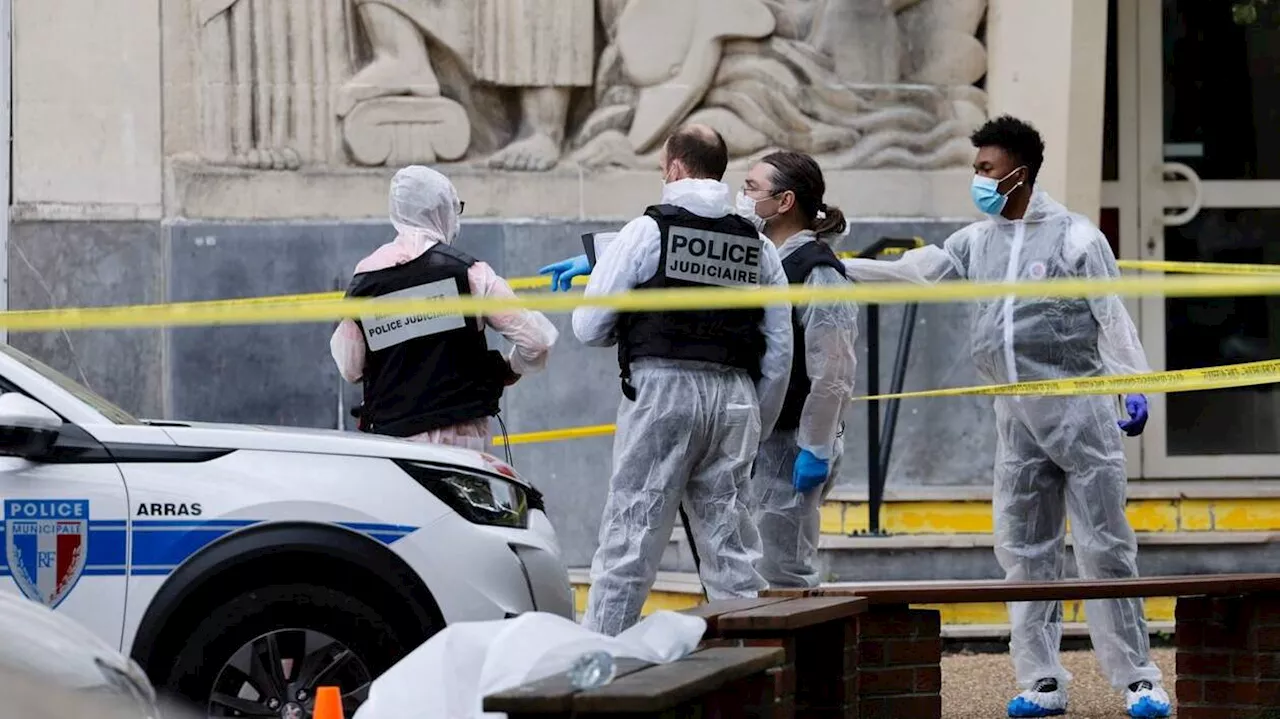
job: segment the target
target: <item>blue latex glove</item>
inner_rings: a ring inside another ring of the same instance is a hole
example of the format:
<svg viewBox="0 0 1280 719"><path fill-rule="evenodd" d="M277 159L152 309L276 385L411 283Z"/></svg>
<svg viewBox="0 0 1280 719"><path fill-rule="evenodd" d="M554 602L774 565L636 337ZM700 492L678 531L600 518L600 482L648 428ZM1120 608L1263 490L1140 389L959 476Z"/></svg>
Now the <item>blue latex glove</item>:
<svg viewBox="0 0 1280 719"><path fill-rule="evenodd" d="M819 458L809 451L802 449L795 462L793 473L793 487L798 492L807 492L819 487L827 480L829 471L829 461Z"/></svg>
<svg viewBox="0 0 1280 719"><path fill-rule="evenodd" d="M1125 397L1125 407L1130 419L1118 421L1119 427L1130 437L1136 437L1142 433L1148 418L1148 403L1144 394L1130 394Z"/></svg>
<svg viewBox="0 0 1280 719"><path fill-rule="evenodd" d="M552 274L551 287L552 291L568 291L571 287L573 278L580 275L589 275L591 270L587 256L584 254L543 267L539 270L539 274Z"/></svg>

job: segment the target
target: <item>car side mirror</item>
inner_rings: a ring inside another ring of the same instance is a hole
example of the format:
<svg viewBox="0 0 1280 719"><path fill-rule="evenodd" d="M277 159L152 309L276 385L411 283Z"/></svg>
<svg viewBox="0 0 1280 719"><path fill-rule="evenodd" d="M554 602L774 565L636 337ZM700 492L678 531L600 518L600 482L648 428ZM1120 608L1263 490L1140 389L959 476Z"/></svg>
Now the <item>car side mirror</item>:
<svg viewBox="0 0 1280 719"><path fill-rule="evenodd" d="M0 455L36 458L45 455L56 441L63 426L63 420L47 407L17 392L0 393Z"/></svg>

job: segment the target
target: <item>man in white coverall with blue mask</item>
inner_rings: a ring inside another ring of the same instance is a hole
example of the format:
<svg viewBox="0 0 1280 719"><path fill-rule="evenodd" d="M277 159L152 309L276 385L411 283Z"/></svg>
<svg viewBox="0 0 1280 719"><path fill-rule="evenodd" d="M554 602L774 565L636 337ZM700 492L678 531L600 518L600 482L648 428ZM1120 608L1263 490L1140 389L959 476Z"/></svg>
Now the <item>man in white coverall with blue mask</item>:
<svg viewBox="0 0 1280 719"><path fill-rule="evenodd" d="M1139 435L1147 419L1147 402L1142 394L1125 397L1128 420L1118 420L1114 397L1065 396L996 397L997 450L993 497L996 555L1009 580L1055 580L1064 574L1066 517L1071 519L1074 553L1082 578L1136 577L1136 539L1125 513L1127 475L1121 434ZM952 279L1018 282L1051 278L1118 278L1116 260L1105 237L1087 218L1071 213L1033 185L1043 162L1044 143L1034 127L1005 115L989 122L971 137L978 150L971 196L987 218L958 231L942 244L906 252L898 261L844 260L849 275L858 282L898 280L931 283ZM998 383L1148 372L1149 368L1136 329L1117 295L1086 299L1010 298L978 301L971 329L973 359L984 382ZM1093 645L1105 675L1117 689L1125 690L1127 710L1132 717L1169 717L1170 705L1159 668L1150 661L1148 633L1140 598L1087 601L1086 610ZM1065 713L1070 676L1059 660L1062 614L1060 602L1011 603L1011 653L1021 693L1008 704L1010 717L1054 716Z"/></svg>
<svg viewBox="0 0 1280 719"><path fill-rule="evenodd" d="M683 499L689 517L693 541L701 558L700 576L710 600L755 596L767 585L753 565L761 555L760 539L750 518L745 491L760 439L771 432L780 412L788 384L792 353L791 305L784 303L760 309L617 313L612 308L583 306L573 312L574 333L585 345L618 345L623 391L613 449L613 472L591 571L592 579L584 625L594 631L615 636L638 620ZM777 249L735 212L733 192L721 180L729 159L724 140L708 126L692 125L676 131L662 149L663 201L626 225L600 257L584 292L587 298L647 288L714 286L724 287L785 286L787 281Z"/></svg>

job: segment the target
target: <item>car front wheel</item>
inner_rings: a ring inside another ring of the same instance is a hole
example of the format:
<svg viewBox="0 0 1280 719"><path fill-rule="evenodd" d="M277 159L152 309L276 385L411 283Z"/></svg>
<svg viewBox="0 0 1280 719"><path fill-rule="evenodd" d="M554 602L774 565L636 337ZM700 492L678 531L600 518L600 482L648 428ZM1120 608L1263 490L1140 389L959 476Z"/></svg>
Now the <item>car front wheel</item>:
<svg viewBox="0 0 1280 719"><path fill-rule="evenodd" d="M209 717L273 717L277 719L310 719L317 691L320 686L338 686L343 699L344 716L351 717L365 699L372 681L415 647L403 647L392 627L374 607L344 591L310 584L283 584L248 590L213 610L192 630L163 687Z"/></svg>

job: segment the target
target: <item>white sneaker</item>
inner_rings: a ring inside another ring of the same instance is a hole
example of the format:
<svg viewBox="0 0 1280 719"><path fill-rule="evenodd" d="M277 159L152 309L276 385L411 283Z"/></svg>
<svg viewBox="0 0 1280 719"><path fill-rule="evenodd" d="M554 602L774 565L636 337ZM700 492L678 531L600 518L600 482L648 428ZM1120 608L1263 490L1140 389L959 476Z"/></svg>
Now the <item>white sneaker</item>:
<svg viewBox="0 0 1280 719"><path fill-rule="evenodd" d="M1171 703L1166 691L1160 686L1149 681L1143 680L1130 685L1126 692L1126 705L1129 716L1138 719L1161 718L1171 716Z"/></svg>
<svg viewBox="0 0 1280 719"><path fill-rule="evenodd" d="M1068 700L1066 690L1060 687L1056 679L1046 678L1037 681L1032 689L1023 692L1010 701L1008 707L1008 716L1017 718L1032 717L1044 717L1057 716L1065 714Z"/></svg>

